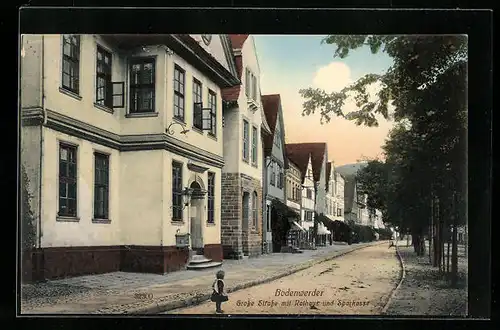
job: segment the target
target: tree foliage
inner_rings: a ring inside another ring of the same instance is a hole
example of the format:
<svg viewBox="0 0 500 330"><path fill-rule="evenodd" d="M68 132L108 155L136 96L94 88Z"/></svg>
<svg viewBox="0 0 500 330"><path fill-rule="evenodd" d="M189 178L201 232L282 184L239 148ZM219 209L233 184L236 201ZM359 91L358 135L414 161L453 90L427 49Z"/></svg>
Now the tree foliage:
<svg viewBox="0 0 500 330"><path fill-rule="evenodd" d="M386 52L393 60L393 65L383 74L369 73L337 92L329 92L316 88L309 88L300 90L300 94L306 100L303 104L303 115L309 115L319 111L322 120L330 121L333 116L339 116L354 121L357 125L378 126L378 121L375 115L380 113L385 119L389 118L389 105L395 106L394 115L396 120L402 119L408 114L412 112L408 106L413 104L413 99L407 97L416 89L424 89L435 82L436 78L457 63L465 63L467 56L467 36L365 36L355 35L351 36L329 36L321 42L337 46L333 57L346 58L350 51L368 45L373 53ZM349 113L344 113L344 107L349 96L353 96L356 102L357 110ZM368 86L379 83L380 88L374 101L370 98Z"/></svg>
<svg viewBox="0 0 500 330"><path fill-rule="evenodd" d="M385 222L399 228L401 232L410 231L420 243L431 218L431 197L436 196L439 202L441 223L456 213L459 224L465 224L466 168L466 139L467 105L466 98L467 76L467 40L465 36L448 35L444 36L330 36L324 39L324 43L336 45L334 57L346 58L352 50L365 46L370 47L372 53L386 52L394 62L384 74L369 73L338 92L328 93L319 89L311 88L299 91L304 99L303 115L309 115L319 111L322 120L329 121L332 116L339 116L364 126L378 126L377 115L395 120L395 124L386 141L384 148L385 161L374 160L358 173L358 180L369 194L368 207L382 210ZM355 99L356 111L345 113L345 105L350 96ZM369 96L369 88L375 83L381 86L375 98ZM394 107L394 113L389 115L389 106Z"/></svg>

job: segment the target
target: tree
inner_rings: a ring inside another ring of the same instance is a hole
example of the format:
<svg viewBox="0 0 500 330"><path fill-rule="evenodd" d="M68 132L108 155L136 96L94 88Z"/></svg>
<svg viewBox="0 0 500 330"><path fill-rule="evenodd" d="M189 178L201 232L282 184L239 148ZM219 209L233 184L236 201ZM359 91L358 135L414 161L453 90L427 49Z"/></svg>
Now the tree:
<svg viewBox="0 0 500 330"><path fill-rule="evenodd" d="M431 218L431 200L436 196L438 215L435 236L438 244L433 244L441 256L444 245L444 234L449 217L456 214L454 225L465 223L464 201L465 197L465 140L467 103L465 97L467 62L467 38L462 36L329 36L322 41L337 46L334 56L344 58L349 55L349 51L364 46L370 46L372 53L385 52L393 59L393 65L383 74L367 74L339 92L328 93L319 89L304 89L299 92L305 100L303 115L309 115L319 111L322 120L329 121L332 116L339 116L354 121L357 125L378 126L376 115L381 115L385 118L392 117L396 123L384 147L386 158L385 163L373 161L366 171L361 171L360 178L366 188L372 191L369 205L381 207L384 219L402 231L409 230L415 238L414 243L415 251L419 254L424 254L423 238ZM344 108L350 97L356 102L356 111L345 113ZM369 89L376 83L380 88L374 99L370 97ZM389 105L394 106L394 114L390 116Z"/></svg>

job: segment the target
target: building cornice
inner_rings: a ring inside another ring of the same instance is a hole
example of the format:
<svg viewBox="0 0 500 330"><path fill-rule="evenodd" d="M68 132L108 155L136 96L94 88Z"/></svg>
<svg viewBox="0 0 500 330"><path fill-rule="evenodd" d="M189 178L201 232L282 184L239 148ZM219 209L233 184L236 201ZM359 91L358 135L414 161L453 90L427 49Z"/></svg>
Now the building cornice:
<svg viewBox="0 0 500 330"><path fill-rule="evenodd" d="M224 164L224 159L220 156L174 138L164 133L153 134L120 135L64 115L46 108L46 120L43 125L56 131L84 139L88 141L103 145L122 152L132 151L153 150L166 150L174 153L218 168L222 168ZM22 122L24 126L33 125L39 125L43 123L44 111L41 109L23 109Z"/></svg>

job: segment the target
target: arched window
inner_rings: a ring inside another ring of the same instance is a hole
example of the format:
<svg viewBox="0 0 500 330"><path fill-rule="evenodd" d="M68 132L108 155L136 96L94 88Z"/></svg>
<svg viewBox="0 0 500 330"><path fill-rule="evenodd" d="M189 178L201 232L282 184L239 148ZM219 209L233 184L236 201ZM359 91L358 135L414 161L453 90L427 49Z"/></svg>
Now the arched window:
<svg viewBox="0 0 500 330"><path fill-rule="evenodd" d="M244 230L247 230L249 223L249 215L250 199L250 195L248 192L244 192L243 194L242 203L242 222Z"/></svg>
<svg viewBox="0 0 500 330"><path fill-rule="evenodd" d="M257 228L258 226L258 197L257 192L255 192L253 193L252 204L252 218L253 222L252 223L254 228Z"/></svg>

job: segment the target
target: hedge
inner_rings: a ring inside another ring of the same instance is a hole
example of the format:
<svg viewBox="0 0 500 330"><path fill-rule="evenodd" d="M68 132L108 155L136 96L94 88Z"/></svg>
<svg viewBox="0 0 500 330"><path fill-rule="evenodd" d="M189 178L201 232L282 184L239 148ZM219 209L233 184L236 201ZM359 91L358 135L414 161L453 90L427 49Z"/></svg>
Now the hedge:
<svg viewBox="0 0 500 330"><path fill-rule="evenodd" d="M352 228L353 232L352 236L353 235L352 239L353 243L366 242L371 242L376 240L375 231L375 229L369 226L359 225L353 225Z"/></svg>
<svg viewBox="0 0 500 330"><path fill-rule="evenodd" d="M390 229L384 228L379 228L374 230L379 234L379 240L387 240L391 239L392 235L392 231Z"/></svg>

